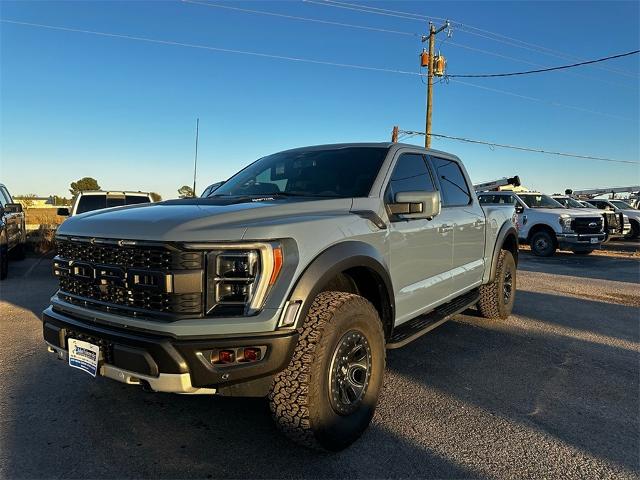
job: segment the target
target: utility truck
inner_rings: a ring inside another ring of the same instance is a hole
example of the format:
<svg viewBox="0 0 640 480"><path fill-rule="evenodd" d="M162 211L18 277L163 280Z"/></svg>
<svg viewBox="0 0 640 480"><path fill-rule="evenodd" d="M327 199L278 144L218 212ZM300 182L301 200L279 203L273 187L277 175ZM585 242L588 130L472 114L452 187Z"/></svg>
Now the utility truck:
<svg viewBox="0 0 640 480"><path fill-rule="evenodd" d="M460 158L448 153L396 143L326 145L294 149L263 157L237 173L205 198L192 198L89 212L71 217L58 229L58 251L52 265L60 286L42 316L44 338L51 352L88 374L163 392L267 397L277 426L293 440L310 447L335 451L347 447L363 433L373 416L383 380L386 349L404 346L466 309L475 308L485 318L504 319L509 315L515 302L518 243L514 207L481 206Z"/></svg>

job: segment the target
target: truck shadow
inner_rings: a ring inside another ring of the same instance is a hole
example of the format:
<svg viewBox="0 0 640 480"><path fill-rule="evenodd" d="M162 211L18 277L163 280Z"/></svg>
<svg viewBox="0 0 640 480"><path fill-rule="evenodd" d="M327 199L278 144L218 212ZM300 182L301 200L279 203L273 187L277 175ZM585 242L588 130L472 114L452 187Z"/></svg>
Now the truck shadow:
<svg viewBox="0 0 640 480"><path fill-rule="evenodd" d="M505 321L491 321L464 314L403 349L391 351L388 357L388 369L463 403L553 437L584 452L609 460L636 472L640 471L640 421L637 414L640 405L638 308L621 306L528 292L519 292L516 314Z"/></svg>
<svg viewBox="0 0 640 480"><path fill-rule="evenodd" d="M271 420L266 401L262 399L227 398L146 393L141 390L102 379L94 379L79 371L71 370L48 353L33 355L14 372L23 379L4 404L2 442L3 456L2 476L8 478L46 478L71 477L94 478L303 478L354 478L395 477L472 478L479 474L444 458L388 429L377 418L359 442L343 452L332 454L310 451L292 443L278 433Z"/></svg>

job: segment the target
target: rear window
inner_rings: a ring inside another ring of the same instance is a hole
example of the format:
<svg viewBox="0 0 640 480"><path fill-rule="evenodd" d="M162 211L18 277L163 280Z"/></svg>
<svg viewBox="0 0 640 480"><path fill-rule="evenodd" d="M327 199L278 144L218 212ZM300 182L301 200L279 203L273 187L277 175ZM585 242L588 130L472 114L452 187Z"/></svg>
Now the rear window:
<svg viewBox="0 0 640 480"><path fill-rule="evenodd" d="M134 195L127 195L125 198L126 205L140 204L145 203L150 203L150 200L148 196Z"/></svg>
<svg viewBox="0 0 640 480"><path fill-rule="evenodd" d="M87 212L106 208L106 195L84 195L80 197L78 205L76 211L77 214L85 213Z"/></svg>

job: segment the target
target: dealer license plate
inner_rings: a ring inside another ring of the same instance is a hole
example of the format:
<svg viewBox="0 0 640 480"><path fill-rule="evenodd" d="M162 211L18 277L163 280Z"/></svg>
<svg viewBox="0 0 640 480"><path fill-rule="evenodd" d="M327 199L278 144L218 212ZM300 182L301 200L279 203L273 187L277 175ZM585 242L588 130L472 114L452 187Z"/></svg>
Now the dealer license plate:
<svg viewBox="0 0 640 480"><path fill-rule="evenodd" d="M70 366L84 371L96 377L100 352L99 346L83 341L71 338L68 338L68 360Z"/></svg>
<svg viewBox="0 0 640 480"><path fill-rule="evenodd" d="M594 237L590 239L590 243L593 244L599 243L598 242L598 238Z"/></svg>

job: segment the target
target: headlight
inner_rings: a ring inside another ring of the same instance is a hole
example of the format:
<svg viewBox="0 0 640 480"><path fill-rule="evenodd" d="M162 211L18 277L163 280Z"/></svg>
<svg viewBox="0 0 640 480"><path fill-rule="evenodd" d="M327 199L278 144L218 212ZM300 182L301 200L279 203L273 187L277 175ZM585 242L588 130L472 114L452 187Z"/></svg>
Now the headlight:
<svg viewBox="0 0 640 480"><path fill-rule="evenodd" d="M206 258L206 315L251 315L262 309L267 294L279 275L283 262L282 250L280 244L264 243L249 243L245 244L221 245L199 244L188 244L187 248L207 249Z"/></svg>
<svg viewBox="0 0 640 480"><path fill-rule="evenodd" d="M560 217L559 222L564 232L571 232L572 230L572 225L573 219L570 217Z"/></svg>

